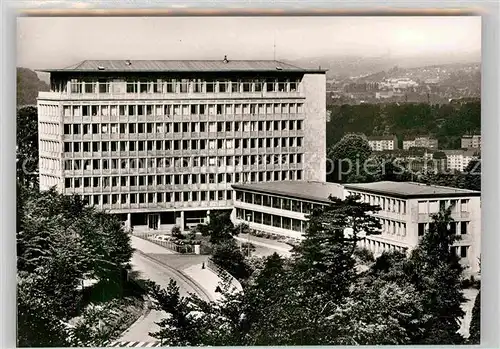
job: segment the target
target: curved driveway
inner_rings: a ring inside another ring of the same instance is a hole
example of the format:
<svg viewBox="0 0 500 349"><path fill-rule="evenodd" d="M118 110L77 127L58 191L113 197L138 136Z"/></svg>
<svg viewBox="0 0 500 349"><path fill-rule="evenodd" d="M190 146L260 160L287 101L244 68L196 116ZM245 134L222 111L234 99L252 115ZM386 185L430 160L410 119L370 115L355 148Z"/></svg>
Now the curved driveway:
<svg viewBox="0 0 500 349"><path fill-rule="evenodd" d="M189 293L194 293L199 295L202 299L211 300L208 294L199 286L183 273L177 270L175 261L182 260L187 260L190 256L177 255L167 249L150 242L134 236L132 236L132 245L136 250L132 258L131 263L133 270L139 274L137 278L150 279L165 289L168 285L171 278L177 282L181 296L185 296ZM149 332L155 332L160 328L154 323L160 321L163 317L165 313L155 310L151 310L146 316L132 325L118 340L122 342L134 341L139 342L152 342L158 340L149 336ZM200 256L192 256L194 264L198 262Z"/></svg>

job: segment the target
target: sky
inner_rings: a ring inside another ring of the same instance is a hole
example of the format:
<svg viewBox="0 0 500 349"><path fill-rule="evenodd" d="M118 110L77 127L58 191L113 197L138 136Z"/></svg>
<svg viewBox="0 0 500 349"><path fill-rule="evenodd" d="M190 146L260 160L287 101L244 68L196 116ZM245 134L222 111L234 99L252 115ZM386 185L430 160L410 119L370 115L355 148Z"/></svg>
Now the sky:
<svg viewBox="0 0 500 349"><path fill-rule="evenodd" d="M350 55L369 56L404 56L472 53L481 50L481 16L409 17L399 17L52 17L19 17L17 24L17 66L35 69L62 68L89 59L223 59L225 54L230 59L269 59L294 60L301 58Z"/></svg>

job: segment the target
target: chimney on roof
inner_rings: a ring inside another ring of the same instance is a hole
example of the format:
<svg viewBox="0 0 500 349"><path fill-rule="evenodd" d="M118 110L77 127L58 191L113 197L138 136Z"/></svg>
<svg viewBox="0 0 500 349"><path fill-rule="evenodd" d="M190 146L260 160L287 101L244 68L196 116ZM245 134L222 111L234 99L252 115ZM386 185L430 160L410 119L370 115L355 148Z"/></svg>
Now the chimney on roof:
<svg viewBox="0 0 500 349"><path fill-rule="evenodd" d="M225 55L223 61L224 63L228 63L229 62L227 58L227 55Z"/></svg>
<svg viewBox="0 0 500 349"><path fill-rule="evenodd" d="M98 66L98 68L97 66L98 70L104 70L106 69L102 66Z"/></svg>
<svg viewBox="0 0 500 349"><path fill-rule="evenodd" d="M130 66L132 64L130 60L126 60L125 62L127 66Z"/></svg>

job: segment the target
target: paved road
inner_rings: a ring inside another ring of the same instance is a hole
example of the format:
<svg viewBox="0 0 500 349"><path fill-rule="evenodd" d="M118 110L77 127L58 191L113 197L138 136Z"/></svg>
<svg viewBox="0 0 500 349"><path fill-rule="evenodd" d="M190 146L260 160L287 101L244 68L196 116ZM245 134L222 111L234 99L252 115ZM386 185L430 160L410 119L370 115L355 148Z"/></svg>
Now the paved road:
<svg viewBox="0 0 500 349"><path fill-rule="evenodd" d="M138 278L150 279L164 288L168 287L169 280L174 279L177 283L181 296L185 296L189 293L197 293L201 298L208 299L206 293L177 271L176 272L175 262L180 256L181 263L177 262L178 267L191 263L195 265L196 261L185 261L183 257L190 257L174 254L169 250L137 237L132 237L132 245L136 250L131 261L132 268L138 273ZM122 342L131 341L144 342L157 341L147 333L157 331L159 327L154 323L159 321L164 317L164 313L159 311L151 310L149 314L129 328L118 340ZM174 264L172 268L167 267L171 264Z"/></svg>

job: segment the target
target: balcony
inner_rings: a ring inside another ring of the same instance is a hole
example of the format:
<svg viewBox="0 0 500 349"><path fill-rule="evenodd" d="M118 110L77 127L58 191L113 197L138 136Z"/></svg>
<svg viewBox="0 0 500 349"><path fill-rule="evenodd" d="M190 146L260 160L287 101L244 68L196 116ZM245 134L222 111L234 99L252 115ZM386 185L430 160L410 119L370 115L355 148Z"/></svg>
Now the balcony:
<svg viewBox="0 0 500 349"><path fill-rule="evenodd" d="M111 100L174 100L209 99L213 99L252 98L303 98L304 94L299 91L289 92L271 92L264 91L260 92L228 92L224 93L220 92L214 93L131 93L80 93L58 92L39 92L39 100L100 100L104 99Z"/></svg>

